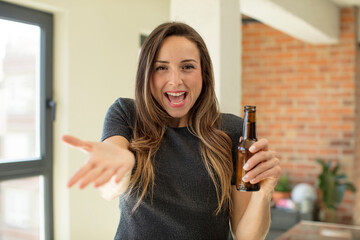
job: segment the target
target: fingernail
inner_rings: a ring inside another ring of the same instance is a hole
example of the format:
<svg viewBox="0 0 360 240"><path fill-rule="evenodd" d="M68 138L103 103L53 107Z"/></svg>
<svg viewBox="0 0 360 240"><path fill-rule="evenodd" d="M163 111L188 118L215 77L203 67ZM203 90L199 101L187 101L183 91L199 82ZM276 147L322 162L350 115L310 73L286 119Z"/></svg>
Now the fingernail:
<svg viewBox="0 0 360 240"><path fill-rule="evenodd" d="M245 176L241 179L245 182L246 182L248 178L249 177Z"/></svg>
<svg viewBox="0 0 360 240"><path fill-rule="evenodd" d="M255 146L251 146L249 149L250 152L254 152L255 150Z"/></svg>
<svg viewBox="0 0 360 240"><path fill-rule="evenodd" d="M247 162L243 167L244 170L248 170L249 166L249 164Z"/></svg>
<svg viewBox="0 0 360 240"><path fill-rule="evenodd" d="M254 183L256 179L254 178L249 182L253 184Z"/></svg>

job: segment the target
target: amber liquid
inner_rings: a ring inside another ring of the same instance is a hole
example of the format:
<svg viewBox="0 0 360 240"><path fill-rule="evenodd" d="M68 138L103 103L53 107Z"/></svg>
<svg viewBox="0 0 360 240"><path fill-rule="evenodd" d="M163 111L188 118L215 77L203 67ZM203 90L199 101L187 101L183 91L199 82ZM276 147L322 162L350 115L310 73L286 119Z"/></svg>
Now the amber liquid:
<svg viewBox="0 0 360 240"><path fill-rule="evenodd" d="M250 182L246 182L242 181L242 179L246 174L248 171L243 170L243 167L245 164L253 155L254 154L249 151L250 146L256 141L252 140L245 139L240 142L238 146L237 157L236 179L236 186L237 190L246 192L255 191L259 191L260 189L260 183L252 184Z"/></svg>

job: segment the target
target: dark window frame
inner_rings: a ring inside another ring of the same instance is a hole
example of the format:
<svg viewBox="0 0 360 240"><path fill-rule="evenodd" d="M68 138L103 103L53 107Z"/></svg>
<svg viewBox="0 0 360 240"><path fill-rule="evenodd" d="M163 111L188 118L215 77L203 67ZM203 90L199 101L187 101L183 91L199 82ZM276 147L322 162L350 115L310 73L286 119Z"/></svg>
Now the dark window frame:
<svg viewBox="0 0 360 240"><path fill-rule="evenodd" d="M40 26L41 32L40 61L40 151L40 159L30 159L26 161L18 162L10 162L0 164L0 181L23 178L34 176L43 176L44 180L44 216L45 239L53 239L53 150L53 125L55 105L52 100L53 94L53 15L45 12L24 7L1 1L0 2L0 18L2 19Z"/></svg>

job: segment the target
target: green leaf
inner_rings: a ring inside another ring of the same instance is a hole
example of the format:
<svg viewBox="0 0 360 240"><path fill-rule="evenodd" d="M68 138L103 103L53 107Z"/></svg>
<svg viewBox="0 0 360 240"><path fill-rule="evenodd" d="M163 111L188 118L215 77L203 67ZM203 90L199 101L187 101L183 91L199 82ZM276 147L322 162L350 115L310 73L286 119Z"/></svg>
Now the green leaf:
<svg viewBox="0 0 360 240"><path fill-rule="evenodd" d="M352 192L356 192L356 187L351 183L348 182L343 184L346 186L346 189L351 191Z"/></svg>
<svg viewBox="0 0 360 240"><path fill-rule="evenodd" d="M340 168L340 164L337 164L333 170L333 174L336 175L337 175L338 172Z"/></svg>
<svg viewBox="0 0 360 240"><path fill-rule="evenodd" d="M326 169L330 170L332 162L332 160L329 160L326 165Z"/></svg>
<svg viewBox="0 0 360 240"><path fill-rule="evenodd" d="M346 174L342 174L335 177L336 180L346 179L347 177L347 175Z"/></svg>
<svg viewBox="0 0 360 240"><path fill-rule="evenodd" d="M282 192L290 192L292 188L292 187L287 177L287 176L284 175L280 177L276 186L275 187L275 191Z"/></svg>
<svg viewBox="0 0 360 240"><path fill-rule="evenodd" d="M326 167L326 166L323 160L318 159L316 160L322 167L324 171Z"/></svg>

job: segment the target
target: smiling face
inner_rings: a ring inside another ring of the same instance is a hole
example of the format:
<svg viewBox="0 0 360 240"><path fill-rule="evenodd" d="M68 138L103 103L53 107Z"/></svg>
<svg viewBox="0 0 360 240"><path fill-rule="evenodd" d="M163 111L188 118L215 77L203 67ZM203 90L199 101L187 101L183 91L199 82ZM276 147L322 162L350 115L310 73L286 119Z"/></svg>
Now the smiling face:
<svg viewBox="0 0 360 240"><path fill-rule="evenodd" d="M165 39L160 48L153 67L153 72L150 81L150 88L152 95L155 99L172 118L169 126L176 127L183 127L187 125L189 112L200 95L202 88L202 78L200 56L199 51L195 43L184 37L178 36L170 36Z"/></svg>

